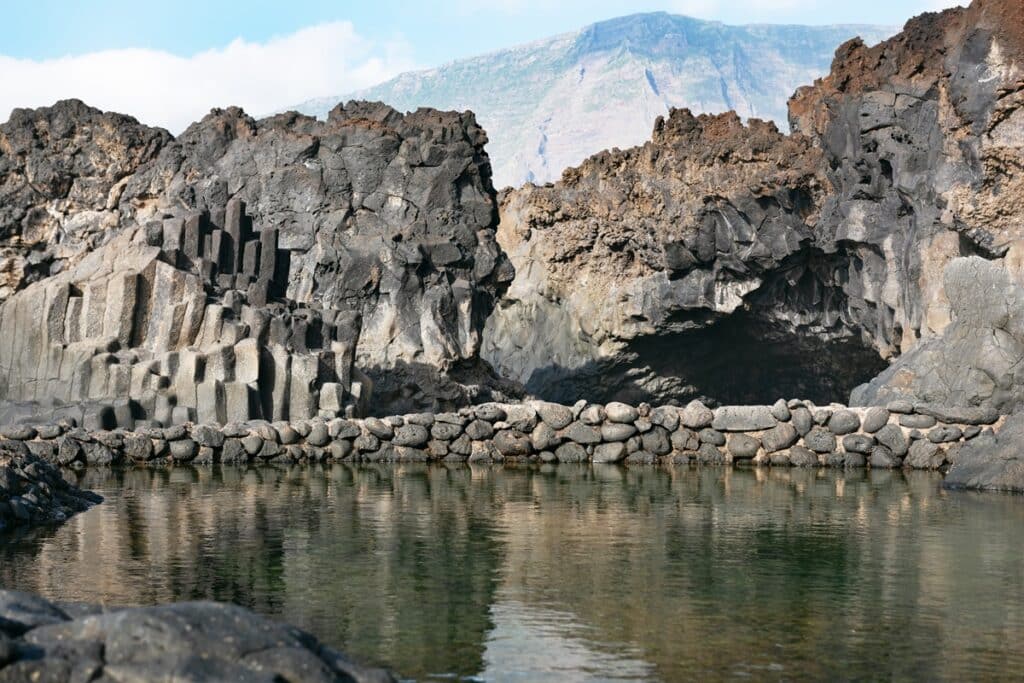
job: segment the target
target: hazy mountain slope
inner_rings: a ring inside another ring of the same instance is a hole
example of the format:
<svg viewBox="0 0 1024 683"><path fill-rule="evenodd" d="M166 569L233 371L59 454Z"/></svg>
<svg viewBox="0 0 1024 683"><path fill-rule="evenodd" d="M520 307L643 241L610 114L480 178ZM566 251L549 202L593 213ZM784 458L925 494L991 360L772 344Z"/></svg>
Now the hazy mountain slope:
<svg viewBox="0 0 1024 683"><path fill-rule="evenodd" d="M648 138L654 119L672 107L686 106L697 113L736 110L741 116L773 119L786 130L786 101L796 88L828 72L836 46L857 34L871 44L896 31L892 28L854 25L820 27L767 25L731 26L663 13L633 15L594 24L579 31L422 71L403 74L383 84L341 97L335 96L307 102L296 107L303 112L323 116L341 99L356 98L383 101L403 111L423 106L459 110L472 109L490 137L489 150L497 187L558 179L562 170L605 148L635 146Z"/></svg>

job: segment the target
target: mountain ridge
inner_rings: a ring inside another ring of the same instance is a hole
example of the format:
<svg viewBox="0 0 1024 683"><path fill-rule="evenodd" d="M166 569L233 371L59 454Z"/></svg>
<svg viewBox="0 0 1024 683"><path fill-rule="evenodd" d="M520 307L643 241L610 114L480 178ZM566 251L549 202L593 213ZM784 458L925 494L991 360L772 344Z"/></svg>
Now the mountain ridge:
<svg viewBox="0 0 1024 683"><path fill-rule="evenodd" d="M687 107L697 113L720 113L734 108L742 117L771 119L783 130L787 130L786 101L799 86L827 73L836 47L856 34L873 43L898 29L861 24L822 26L756 24L736 26L662 12L649 12L614 18L536 41L400 75L384 83L343 96L313 99L294 107L301 112L322 117L340 100L357 99L379 100L404 111L422 107L474 111L488 135L496 187L555 181L563 170L604 149L637 145L647 139L655 119L675 107Z"/></svg>

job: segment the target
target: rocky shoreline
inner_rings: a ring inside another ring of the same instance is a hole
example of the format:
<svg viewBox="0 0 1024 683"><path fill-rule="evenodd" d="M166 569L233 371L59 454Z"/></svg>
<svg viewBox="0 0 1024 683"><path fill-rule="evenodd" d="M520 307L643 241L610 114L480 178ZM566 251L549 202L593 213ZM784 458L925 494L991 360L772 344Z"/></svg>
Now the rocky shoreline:
<svg viewBox="0 0 1024 683"><path fill-rule="evenodd" d="M109 608L96 605L55 603L27 593L0 589L0 682L30 681L141 680L204 680L387 683L397 680L387 671L355 665L343 654L318 642L313 636L292 626L278 623L237 606L212 602L185 602L153 607Z"/></svg>
<svg viewBox="0 0 1024 683"><path fill-rule="evenodd" d="M30 452L24 443L16 441L2 441L0 445L0 533L20 527L61 523L77 512L81 512L102 501L102 497L88 491L84 491L66 481L57 467Z"/></svg>
<svg viewBox="0 0 1024 683"><path fill-rule="evenodd" d="M571 406L539 401L510 404L489 403L445 413L418 413L386 417L318 419L293 421L141 426L133 430L89 430L65 425L43 427L16 426L0 429L0 448L28 453L61 467L226 463L413 462L435 461L481 463L505 462L671 464L797 466L944 469L955 462L962 445L982 435L992 439L1003 421L997 412L894 401L883 407L818 406L806 401L781 399L772 405L728 406L712 409L695 400L684 407L578 402Z"/></svg>

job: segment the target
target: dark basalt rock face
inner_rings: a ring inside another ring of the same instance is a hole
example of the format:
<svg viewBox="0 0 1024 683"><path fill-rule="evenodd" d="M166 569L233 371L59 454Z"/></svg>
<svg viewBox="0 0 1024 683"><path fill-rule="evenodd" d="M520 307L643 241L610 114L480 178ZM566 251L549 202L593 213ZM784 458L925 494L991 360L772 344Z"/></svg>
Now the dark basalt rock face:
<svg viewBox="0 0 1024 683"><path fill-rule="evenodd" d="M28 593L0 590L0 682L40 680L58 682L88 680L188 680L389 683L397 680L386 671L358 666L339 652L318 642L313 636L293 627L277 623L237 606L211 602L186 602L154 607L116 609L77 604L56 604Z"/></svg>
<svg viewBox="0 0 1024 683"><path fill-rule="evenodd" d="M67 415L103 427L130 427L133 420L301 419L355 409L397 411L458 405L516 390L478 358L482 324L514 273L494 239L497 214L483 132L471 115L423 110L403 115L381 104L353 103L335 108L326 122L289 113L257 122L239 109L216 110L175 139L163 132L71 101L35 111L20 110L0 130L0 191L7 203L0 215L7 278L0 289L0 319L17 333L0 347L0 398L20 403L3 411L11 416L60 418L65 403L86 406Z"/></svg>
<svg viewBox="0 0 1024 683"><path fill-rule="evenodd" d="M696 395L723 402L768 402L784 390L817 400L841 400L894 359L943 336L957 315L944 270L958 258L979 255L1018 280L1024 189L1024 8L1012 0L978 0L970 7L914 18L900 35L871 48L854 39L838 49L831 75L796 93L790 104L792 136L756 120L745 126L733 115L695 117L682 110L657 123L651 142L637 149L600 153L547 187L527 186L502 196L499 238L518 274L488 325L483 356L538 395L684 401ZM877 386L854 396L865 401L896 394L918 400L979 406L995 394L982 388L939 395L914 381L885 390ZM1016 381L1010 370L989 381L980 369L971 379L1002 385ZM961 356L953 368L979 367L978 353ZM1002 411L1015 401L996 399Z"/></svg>

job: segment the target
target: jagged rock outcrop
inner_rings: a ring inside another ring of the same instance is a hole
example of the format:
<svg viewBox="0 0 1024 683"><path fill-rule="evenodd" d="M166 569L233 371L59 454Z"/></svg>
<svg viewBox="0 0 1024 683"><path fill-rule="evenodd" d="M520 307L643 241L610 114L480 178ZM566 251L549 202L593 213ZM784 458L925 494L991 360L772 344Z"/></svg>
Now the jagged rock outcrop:
<svg viewBox="0 0 1024 683"><path fill-rule="evenodd" d="M58 431L48 431L41 435L34 428L7 428L5 437L0 443L0 533L27 526L57 524L65 521L75 513L84 511L93 505L102 501L102 497L90 491L82 490L64 479L60 470L47 459L57 453L41 441L26 442L18 440L28 437L53 436ZM18 437L12 440L6 436Z"/></svg>
<svg viewBox="0 0 1024 683"><path fill-rule="evenodd" d="M1024 8L1012 0L976 0L970 8L923 15L909 22L902 33L872 48L855 39L839 48L831 75L797 92L790 104L792 135L784 136L758 121L745 128L731 115L695 118L680 110L658 123L652 141L639 149L598 154L551 187L527 186L502 197L499 240L516 265L517 276L487 328L484 357L546 399L586 390L589 396L682 400L697 395L728 402L756 402L780 393L836 400L926 339L941 336L953 319L943 280L946 265L960 256L1003 257L1019 238L1024 158L1024 77L1021 46L1024 41Z"/></svg>
<svg viewBox="0 0 1024 683"><path fill-rule="evenodd" d="M236 605L212 602L185 602L149 607L122 608L74 603L54 603L36 595L15 591L0 590L0 681L40 681L67 682L89 680L291 681L357 683L391 683L396 680L388 671L358 666L338 651L317 641L313 636L297 628L270 620Z"/></svg>
<svg viewBox="0 0 1024 683"><path fill-rule="evenodd" d="M5 415L48 414L57 418L68 401L78 422L90 415L97 426L124 426L138 418L169 424L187 420L300 419L366 405L372 377L377 405L395 410L452 406L512 385L500 381L478 355L480 330L495 301L512 277L512 269L494 239L497 216L484 135L471 115L423 110L403 115L381 104L357 103L336 107L326 122L289 113L257 122L239 109L216 110L177 138L73 101L34 111L19 110L0 131L0 188L6 189L3 244L9 251L7 289L0 289L0 319L10 334L0 349L0 398L9 401Z"/></svg>

